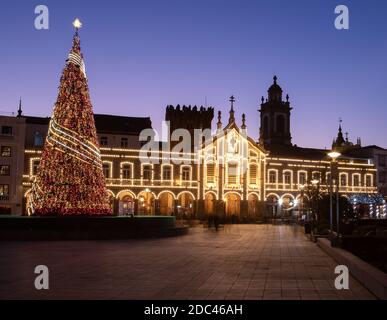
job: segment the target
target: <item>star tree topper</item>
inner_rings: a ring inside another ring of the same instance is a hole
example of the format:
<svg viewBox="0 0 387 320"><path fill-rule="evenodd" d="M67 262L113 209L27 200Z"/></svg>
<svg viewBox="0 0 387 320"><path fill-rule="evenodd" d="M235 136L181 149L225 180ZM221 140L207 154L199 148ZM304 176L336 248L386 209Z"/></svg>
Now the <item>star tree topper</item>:
<svg viewBox="0 0 387 320"><path fill-rule="evenodd" d="M82 25L81 21L77 18L73 21L73 25L77 32L82 26Z"/></svg>

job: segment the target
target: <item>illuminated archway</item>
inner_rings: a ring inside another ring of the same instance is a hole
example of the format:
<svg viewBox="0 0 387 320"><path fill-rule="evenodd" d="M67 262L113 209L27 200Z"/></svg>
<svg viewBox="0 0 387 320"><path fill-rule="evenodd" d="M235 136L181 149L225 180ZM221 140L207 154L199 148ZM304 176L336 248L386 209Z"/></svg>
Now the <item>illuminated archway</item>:
<svg viewBox="0 0 387 320"><path fill-rule="evenodd" d="M256 217L258 213L259 196L255 193L250 193L248 197L248 215L251 217Z"/></svg>
<svg viewBox="0 0 387 320"><path fill-rule="evenodd" d="M160 214L163 215L173 215L174 213L174 204L175 196L172 192L168 191L163 191L158 195Z"/></svg>
<svg viewBox="0 0 387 320"><path fill-rule="evenodd" d="M296 197L295 201L295 205L300 213L303 213L304 210L307 209L309 198L307 195L303 194L298 194Z"/></svg>
<svg viewBox="0 0 387 320"><path fill-rule="evenodd" d="M128 190L123 190L117 194L117 197L119 201L118 204L118 215L127 215L134 214L135 208L135 197L134 193Z"/></svg>
<svg viewBox="0 0 387 320"><path fill-rule="evenodd" d="M117 193L116 198L119 199L123 196L127 194L130 194L131 195L133 199L134 199L138 198L136 197L135 193L134 193L130 190L121 190L121 191Z"/></svg>
<svg viewBox="0 0 387 320"><path fill-rule="evenodd" d="M154 215L155 213L155 200L156 198L154 193L146 190L141 192L140 192L138 196L138 213L144 215Z"/></svg>
<svg viewBox="0 0 387 320"><path fill-rule="evenodd" d="M194 200L195 200L194 196L191 192L187 191L184 191L178 194L178 214L184 217L188 218L193 216L194 212Z"/></svg>
<svg viewBox="0 0 387 320"><path fill-rule="evenodd" d="M271 193L266 196L266 211L268 216L273 218L276 217L276 216L278 212L278 206L280 198L277 194L273 193Z"/></svg>
<svg viewBox="0 0 387 320"><path fill-rule="evenodd" d="M224 195L226 217L237 218L241 217L240 216L240 207L241 197L238 193L230 192Z"/></svg>
<svg viewBox="0 0 387 320"><path fill-rule="evenodd" d="M215 214L216 196L217 195L213 192L207 192L205 195L204 207L206 216L207 215L211 215Z"/></svg>

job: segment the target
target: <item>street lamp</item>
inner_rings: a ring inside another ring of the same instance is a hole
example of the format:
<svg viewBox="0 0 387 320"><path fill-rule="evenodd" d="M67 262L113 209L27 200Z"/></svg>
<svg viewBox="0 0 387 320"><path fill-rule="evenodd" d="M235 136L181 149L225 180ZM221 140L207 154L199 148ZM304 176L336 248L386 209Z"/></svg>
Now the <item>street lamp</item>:
<svg viewBox="0 0 387 320"><path fill-rule="evenodd" d="M330 166L330 226L331 242L333 238L333 164L336 160L336 159L342 155L338 152L334 151L328 153L328 155L331 159ZM337 228L337 233L338 235L339 227L339 213L338 192L338 184L337 186L337 193L336 198L337 198L336 202Z"/></svg>

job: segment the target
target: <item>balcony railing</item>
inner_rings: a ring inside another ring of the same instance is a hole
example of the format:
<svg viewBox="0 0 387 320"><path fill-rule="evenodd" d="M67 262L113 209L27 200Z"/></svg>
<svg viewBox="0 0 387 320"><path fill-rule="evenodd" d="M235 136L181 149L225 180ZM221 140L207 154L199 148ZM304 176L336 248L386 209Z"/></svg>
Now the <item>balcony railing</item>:
<svg viewBox="0 0 387 320"><path fill-rule="evenodd" d="M171 180L155 180L133 179L127 179L108 178L105 183L109 186L113 186L142 187L150 187L154 186L159 187L165 186L166 187L196 188L198 187L198 181L190 180L191 181Z"/></svg>
<svg viewBox="0 0 387 320"><path fill-rule="evenodd" d="M342 193L376 193L377 191L377 187L371 186L373 187L363 186L339 186L339 192ZM270 190L275 191L273 190L282 191L301 191L300 185L299 184L267 183L265 185L266 189L270 191ZM322 190L326 190L329 191L330 185L323 184L319 184L319 186ZM336 186L333 186L333 189L336 190Z"/></svg>

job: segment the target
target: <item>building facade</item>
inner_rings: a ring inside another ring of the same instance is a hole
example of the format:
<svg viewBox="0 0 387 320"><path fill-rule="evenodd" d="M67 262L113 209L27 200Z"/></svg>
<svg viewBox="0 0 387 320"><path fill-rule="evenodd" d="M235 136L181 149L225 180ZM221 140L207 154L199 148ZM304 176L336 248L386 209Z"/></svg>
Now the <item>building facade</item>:
<svg viewBox="0 0 387 320"><path fill-rule="evenodd" d="M96 124L107 187L110 194L114 213L118 215L138 214L143 215L171 215L200 218L215 214L221 215L230 220L261 220L268 214L284 214L297 209L304 200L303 188L313 181L323 188L329 188L332 163L327 154L329 150L301 148L291 143L291 107L289 97L282 99L282 90L275 76L273 85L269 88L267 98L262 98L260 113L260 136L257 141L248 136L244 114L240 122L235 119L234 97L230 98L231 106L228 119L223 125L220 112L217 118L216 128L211 135L196 145L191 142L189 150L176 151L177 142L171 139L174 129L184 129L192 135L195 129L212 130L213 108L182 106L167 106L166 119L171 130L169 141L163 143L146 139L140 142L139 135L145 129L152 129L150 118L138 118L104 115L95 115ZM357 154L353 156L343 151L336 164L335 176L332 180L342 196L377 193L377 170L371 156ZM20 109L19 117L12 119L25 125L24 152L24 168L20 177L23 199L20 203L23 214L26 214L25 204L36 172L48 128L49 118L43 118L23 116ZM145 148L153 144L153 150Z"/></svg>
<svg viewBox="0 0 387 320"><path fill-rule="evenodd" d="M22 205L23 199L22 172L24 171L25 145L25 119L19 117L1 116L0 119L0 214L12 214L21 215L23 211Z"/></svg>

